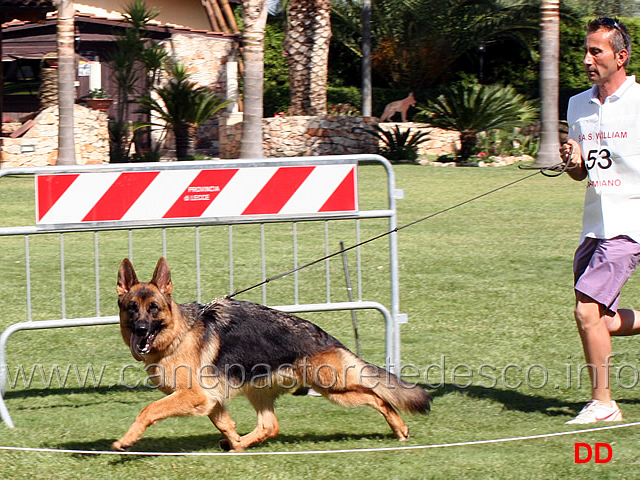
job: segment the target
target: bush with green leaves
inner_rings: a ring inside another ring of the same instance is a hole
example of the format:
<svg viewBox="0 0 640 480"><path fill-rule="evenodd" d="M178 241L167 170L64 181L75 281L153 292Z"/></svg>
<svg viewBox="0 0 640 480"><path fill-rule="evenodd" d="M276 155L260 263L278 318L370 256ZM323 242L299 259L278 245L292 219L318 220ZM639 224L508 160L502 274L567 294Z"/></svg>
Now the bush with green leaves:
<svg viewBox="0 0 640 480"><path fill-rule="evenodd" d="M170 76L169 80L161 86L152 88L152 94L141 97L138 102L141 107L143 113L151 113L152 122L140 122L136 124L136 129L155 126L160 127L163 131L172 130L175 137L176 155L178 159L185 159L194 154L192 150L193 130L210 118L229 103L214 92L207 88L199 86L191 80L186 67L179 63L172 65L168 72Z"/></svg>
<svg viewBox="0 0 640 480"><path fill-rule="evenodd" d="M414 162L419 158L418 149L419 145L427 141L427 132L418 132L412 133L410 127L402 131L397 124L393 130L387 130L377 125L373 125L374 130L366 130L366 132L376 137L384 145L377 149L377 153L383 156L393 163Z"/></svg>
<svg viewBox="0 0 640 480"><path fill-rule="evenodd" d="M103 88L95 88L90 90L86 96L87 98L96 99L104 99L108 98L108 94L106 90Z"/></svg>
<svg viewBox="0 0 640 480"><path fill-rule="evenodd" d="M360 110L352 104L348 103L339 103L329 107L328 112L329 115L346 116L360 116Z"/></svg>
<svg viewBox="0 0 640 480"><path fill-rule="evenodd" d="M489 158L499 156L520 156L524 155L535 156L539 146L539 137L529 129L515 128L511 130L501 130L495 129L479 133L477 138L478 142L474 154L483 154L482 157Z"/></svg>
<svg viewBox="0 0 640 480"><path fill-rule="evenodd" d="M442 94L434 100L429 101L426 107L417 106L419 111L415 118L434 127L459 132L461 147L458 153L460 163L467 163L477 144L479 133L492 130L507 131L528 126L536 120L538 111L537 107L523 95L517 92L512 86L492 85L484 85L467 82L462 82L444 90Z"/></svg>

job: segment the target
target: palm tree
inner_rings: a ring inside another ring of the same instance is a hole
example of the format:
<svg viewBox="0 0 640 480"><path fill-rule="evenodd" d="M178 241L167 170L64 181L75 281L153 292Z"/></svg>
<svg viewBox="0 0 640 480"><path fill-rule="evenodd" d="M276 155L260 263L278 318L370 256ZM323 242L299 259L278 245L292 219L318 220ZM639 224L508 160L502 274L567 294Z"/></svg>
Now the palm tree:
<svg viewBox="0 0 640 480"><path fill-rule="evenodd" d="M511 86L470 84L466 83L461 83L445 90L435 101L430 101L417 117L435 127L460 132L460 138L461 146L459 154L462 163L466 163L473 152L473 148L476 146L478 133L496 129L505 130L527 126L536 119L536 108Z"/></svg>
<svg viewBox="0 0 640 480"><path fill-rule="evenodd" d="M539 166L550 166L558 163L559 137L558 107L559 97L559 64L558 60L560 47L559 42L559 0L544 0L541 5L540 62L541 119L540 146L535 163Z"/></svg>
<svg viewBox="0 0 640 480"><path fill-rule="evenodd" d="M527 36L537 32L537 9L530 0L453 0L443 1L421 0L373 0L372 5L372 70L385 79L390 86L398 88L425 89L446 81L453 65L465 57L476 58L478 46L483 42L488 48L500 41L508 40L517 42L523 49L532 50ZM333 4L333 33L337 40L358 55L362 56L361 19L362 0L343 0Z"/></svg>
<svg viewBox="0 0 640 480"><path fill-rule="evenodd" d="M165 130L169 129L173 131L175 138L176 156L179 160L187 158L193 155L193 132L196 127L202 124L220 110L230 103L205 87L201 87L191 80L186 68L184 65L177 63L169 69L170 79L165 85L153 88L151 95L144 95L138 101L144 113L151 113L156 122L139 122L135 124L135 129L159 125Z"/></svg>
<svg viewBox="0 0 640 480"><path fill-rule="evenodd" d="M244 114L240 150L240 157L245 158L263 158L262 131L263 106L264 60L264 35L268 11L268 0L243 0L242 7L244 28L243 33L243 39L244 49L243 53L244 67Z"/></svg>
<svg viewBox="0 0 640 480"><path fill-rule="evenodd" d="M114 72L114 80L117 87L116 110L115 119L109 123L111 162L123 162L128 161L131 142L131 126L129 120L129 113L133 97L142 92L136 91L136 86L141 78L146 75L145 88L150 87L155 79L155 74L161 66L167 55L162 48L150 42L145 36L145 29L148 23L159 15L159 10L155 8L148 8L143 0L132 0L125 8L123 16L127 26L123 31L115 35L116 48L110 55L108 60Z"/></svg>
<svg viewBox="0 0 640 480"><path fill-rule="evenodd" d="M361 17L362 21L362 115L365 117L372 117L372 88L371 65L371 0L363 0Z"/></svg>
<svg viewBox="0 0 640 480"><path fill-rule="evenodd" d="M58 8L57 31L58 73L58 94L59 116L58 147L58 157L57 164L62 165L71 165L76 163L75 156L74 127L75 83L75 53L74 42L75 38L74 25L75 9L72 0L60 0Z"/></svg>
<svg viewBox="0 0 640 480"><path fill-rule="evenodd" d="M289 64L289 79L291 103L289 111L290 115L322 115L327 113L326 89L328 72L329 47L331 36L331 0L291 0L288 9L288 21L284 44L285 55Z"/></svg>
<svg viewBox="0 0 640 480"><path fill-rule="evenodd" d="M41 78L38 94L39 98L40 110L43 110L49 107L58 105L58 70L57 65L52 66L47 63L47 58L51 56L57 55L57 53L50 54L46 54L41 60L40 67L40 80Z"/></svg>

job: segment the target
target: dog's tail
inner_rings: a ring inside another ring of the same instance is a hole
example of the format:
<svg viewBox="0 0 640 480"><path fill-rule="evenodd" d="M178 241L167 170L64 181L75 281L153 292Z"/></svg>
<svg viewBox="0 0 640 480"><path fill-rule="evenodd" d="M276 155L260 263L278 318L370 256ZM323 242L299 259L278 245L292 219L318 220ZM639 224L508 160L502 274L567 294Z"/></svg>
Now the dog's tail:
<svg viewBox="0 0 640 480"><path fill-rule="evenodd" d="M410 384L400 379L395 375L386 370L371 364L366 365L376 368L382 380L376 385L372 389L378 396L389 403L397 409L406 412L416 414L426 414L430 411L431 401L431 396L419 386L415 384Z"/></svg>
<svg viewBox="0 0 640 480"><path fill-rule="evenodd" d="M361 388L369 389L383 400L389 403L396 409L404 412L416 414L427 414L430 410L432 398L423 388L416 384L411 384L402 380L392 373L382 368L364 361L349 352L353 357L357 366L354 373L358 373L359 376L358 383Z"/></svg>

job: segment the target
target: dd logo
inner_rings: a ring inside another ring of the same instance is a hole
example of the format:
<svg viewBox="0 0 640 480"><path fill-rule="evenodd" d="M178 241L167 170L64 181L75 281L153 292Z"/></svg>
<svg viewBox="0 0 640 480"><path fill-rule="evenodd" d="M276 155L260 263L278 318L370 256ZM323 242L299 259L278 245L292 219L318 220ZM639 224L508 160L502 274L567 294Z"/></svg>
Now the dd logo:
<svg viewBox="0 0 640 480"><path fill-rule="evenodd" d="M575 457L575 463L587 463L591 461L592 457L596 457L594 459L595 463L607 463L611 461L613 453L612 448L609 443L596 443L593 449L588 443L575 443L574 449ZM606 456L602 454L603 450L606 451ZM584 458L581 457L581 452L584 452Z"/></svg>

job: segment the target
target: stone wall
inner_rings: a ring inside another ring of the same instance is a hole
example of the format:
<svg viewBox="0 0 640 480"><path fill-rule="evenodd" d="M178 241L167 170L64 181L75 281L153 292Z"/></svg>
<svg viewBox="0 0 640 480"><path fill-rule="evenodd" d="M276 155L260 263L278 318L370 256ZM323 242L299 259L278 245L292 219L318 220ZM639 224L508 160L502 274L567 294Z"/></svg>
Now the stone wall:
<svg viewBox="0 0 640 480"><path fill-rule="evenodd" d="M343 116L293 117L278 116L265 119L263 126L264 154L268 157L311 156L334 155L342 155L358 153L374 153L376 148L375 138L364 131L372 126L373 120L367 118Z"/></svg>
<svg viewBox="0 0 640 480"><path fill-rule="evenodd" d="M377 123L377 119L366 117L334 116L305 117L299 116L277 116L263 119L263 147L265 157L275 157L358 154L375 153L378 143L375 137L366 133L364 129L369 129ZM459 141L459 134L413 123L396 124L392 123L381 123L381 127L390 130L399 125L401 132L411 127L412 131L426 131L429 139L419 147L419 154L439 156L455 152ZM238 158L242 128L241 119L233 116L220 121L219 140L219 154L221 158Z"/></svg>
<svg viewBox="0 0 640 480"><path fill-rule="evenodd" d="M223 39L211 36L194 34L174 34L166 46L172 58L177 59L186 66L193 82L203 86L214 87L222 93L226 91L226 62L229 57L234 58L237 48L237 43L234 38Z"/></svg>
<svg viewBox="0 0 640 480"><path fill-rule="evenodd" d="M400 129L409 128L427 132L427 140L419 146L418 153L422 156L426 155L438 157L450 154L454 154L460 147L460 136L458 132L449 131L432 127L422 124L400 123ZM391 124L380 124L384 128L391 128Z"/></svg>
<svg viewBox="0 0 640 480"><path fill-rule="evenodd" d="M341 116L301 117L278 116L263 119L263 144L265 157L319 156L375 153L378 144L374 136L368 134L364 131L377 123L376 119L370 118ZM0 159L0 168L53 165L57 163L58 149L58 107L51 107L42 112L34 119L35 125L19 138L2 137L2 149ZM80 164L90 164L109 163L108 119L106 114L77 104L74 113L75 118L76 162ZM458 134L412 123L401 124L383 123L382 128L391 129L399 125L401 130L408 128L429 132L428 140L419 147L419 155L432 155L437 157L455 152L459 138ZM211 127L217 131L216 139L219 144L219 157L229 159L238 158L242 128L241 114L232 114Z"/></svg>
<svg viewBox="0 0 640 480"><path fill-rule="evenodd" d="M0 139L1 144L0 168L55 165L58 157L58 106L46 108L34 118L34 125L21 136L16 138L4 137ZM109 163L109 148L108 119L106 113L75 104L74 115L75 154L77 164L92 164Z"/></svg>

